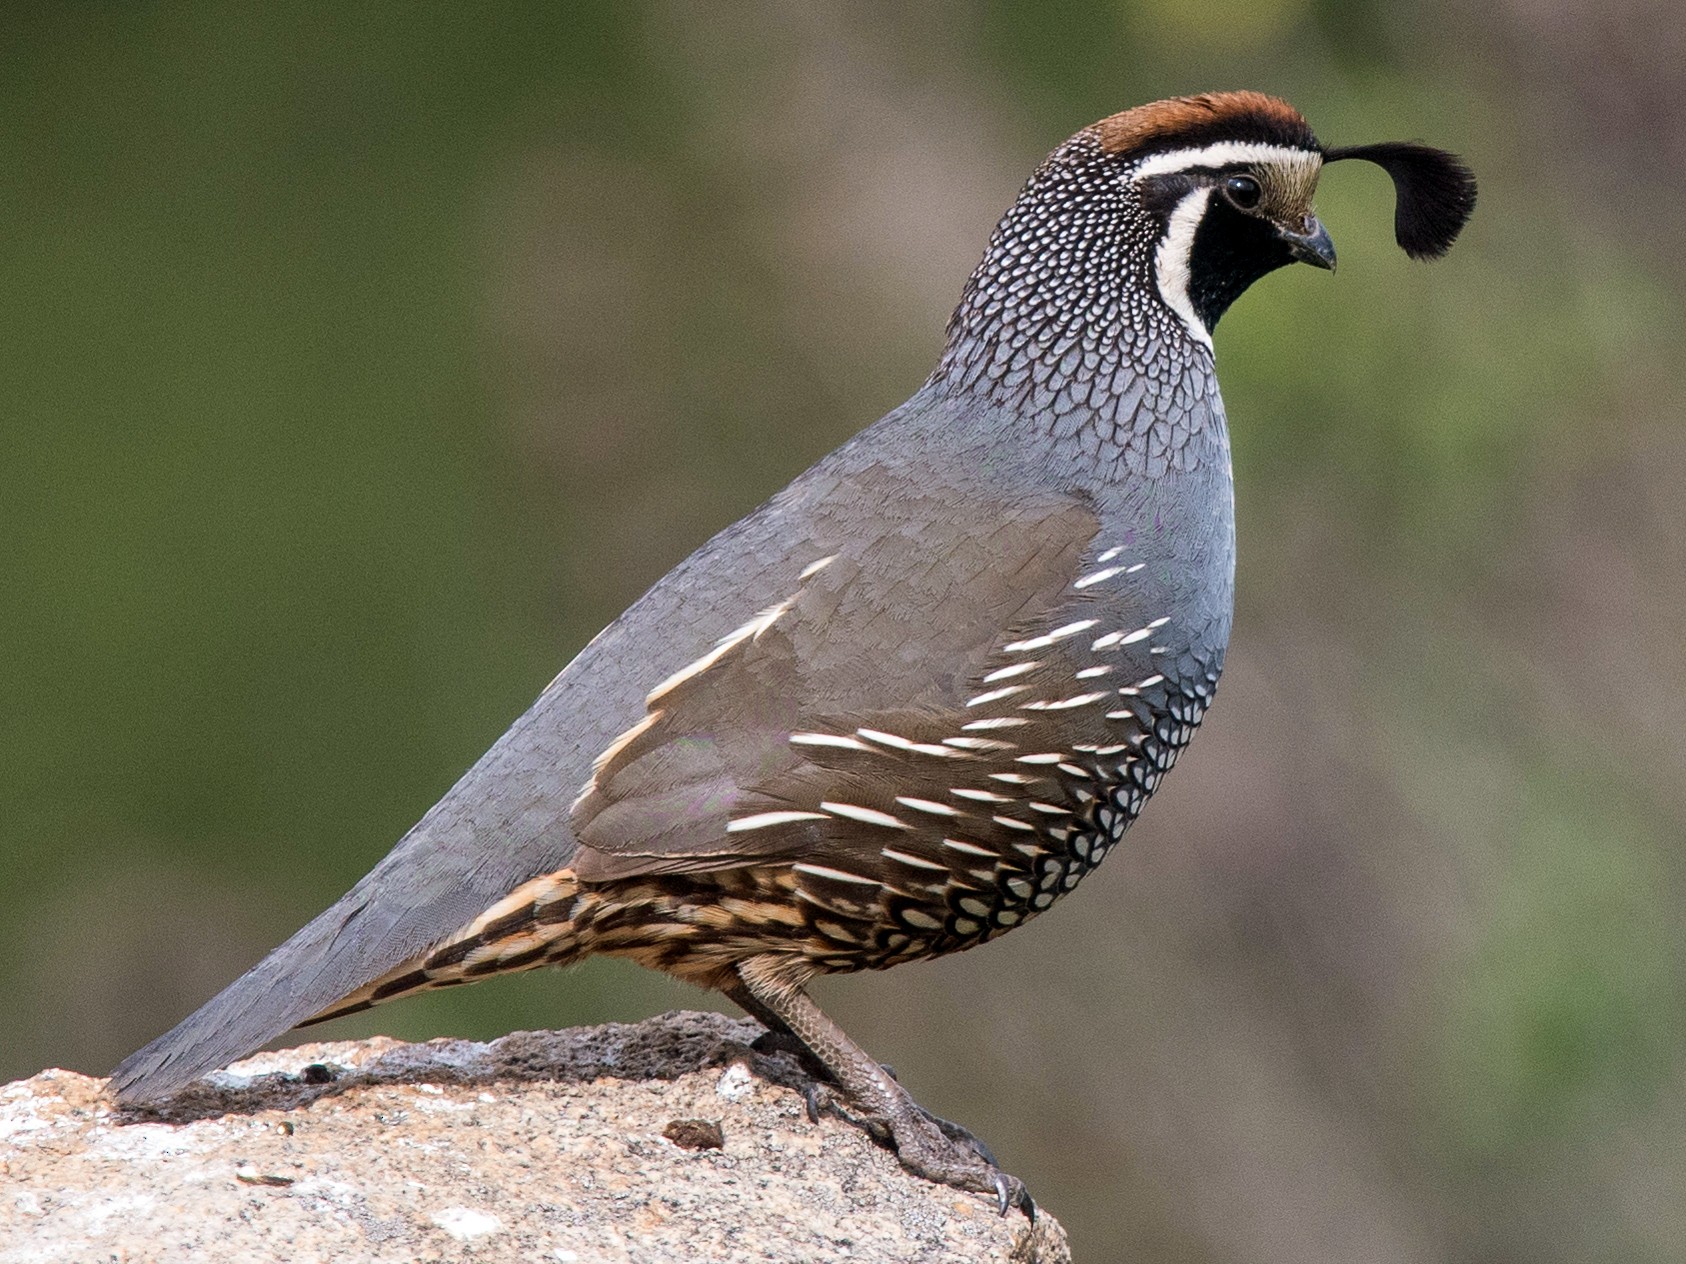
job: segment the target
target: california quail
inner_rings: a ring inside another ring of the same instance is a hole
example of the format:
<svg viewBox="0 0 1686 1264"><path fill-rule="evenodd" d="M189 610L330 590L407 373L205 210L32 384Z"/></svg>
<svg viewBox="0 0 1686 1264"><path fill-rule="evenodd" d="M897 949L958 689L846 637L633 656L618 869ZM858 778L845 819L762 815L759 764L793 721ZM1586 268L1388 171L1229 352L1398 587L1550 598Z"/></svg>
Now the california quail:
<svg viewBox="0 0 1686 1264"><path fill-rule="evenodd" d="M113 1075L123 1103L152 1101L295 1025L434 987L611 952L722 992L811 1053L913 1172L1014 1203L1023 1191L965 1131L932 1117L813 1004L803 987L815 974L877 968L973 947L1031 918L1075 887L1118 841L1201 723L1218 681L1231 623L1234 553L1230 448L1212 360L1211 329L1252 281L1295 260L1333 269L1335 249L1310 204L1324 162L1354 156L1382 164L1396 184L1396 240L1414 258L1444 254L1474 207L1474 178L1449 154L1409 142L1325 150L1292 106L1239 91L1159 101L1082 129L1042 163L998 226L951 319L940 364L917 394L690 556L589 644L496 744L348 894L179 1026L124 1061Z"/></svg>

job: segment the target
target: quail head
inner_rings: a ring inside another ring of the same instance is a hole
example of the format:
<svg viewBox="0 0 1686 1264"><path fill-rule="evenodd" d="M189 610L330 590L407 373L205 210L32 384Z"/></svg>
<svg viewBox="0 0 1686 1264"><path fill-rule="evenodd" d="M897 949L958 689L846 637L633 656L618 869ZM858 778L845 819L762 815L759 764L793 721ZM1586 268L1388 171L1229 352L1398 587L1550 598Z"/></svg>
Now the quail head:
<svg viewBox="0 0 1686 1264"><path fill-rule="evenodd" d="M969 1132L934 1117L813 1004L804 987L815 975L882 968L973 947L1030 920L1075 888L1119 841L1203 720L1220 676L1231 625L1234 553L1230 452L1211 339L1222 314L1254 280L1295 260L1332 270L1336 251L1311 202L1325 163L1359 157L1381 165L1395 182L1397 243L1417 259L1444 254L1474 208L1474 178L1450 154L1409 142L1326 149L1291 105L1254 92L1176 98L1128 110L1080 130L1043 161L999 224L964 290L936 370L912 397L680 563L575 657L510 729L350 892L190 1017L123 1062L113 1075L123 1103L152 1102L293 1026L427 989L607 952L722 992L803 1052L912 1172L1029 1208L1028 1196Z"/></svg>

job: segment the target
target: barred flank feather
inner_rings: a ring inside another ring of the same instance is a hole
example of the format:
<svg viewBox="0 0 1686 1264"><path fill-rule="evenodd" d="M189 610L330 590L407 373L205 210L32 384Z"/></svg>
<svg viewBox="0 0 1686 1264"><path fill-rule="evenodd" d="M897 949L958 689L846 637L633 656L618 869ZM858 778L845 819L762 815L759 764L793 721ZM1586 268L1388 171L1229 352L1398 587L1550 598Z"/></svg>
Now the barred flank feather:
<svg viewBox="0 0 1686 1264"><path fill-rule="evenodd" d="M493 975L569 963L579 952L570 922L578 887L571 870L562 870L530 880L437 944L297 1024L300 1028L365 1010L386 1001L432 989L459 985Z"/></svg>

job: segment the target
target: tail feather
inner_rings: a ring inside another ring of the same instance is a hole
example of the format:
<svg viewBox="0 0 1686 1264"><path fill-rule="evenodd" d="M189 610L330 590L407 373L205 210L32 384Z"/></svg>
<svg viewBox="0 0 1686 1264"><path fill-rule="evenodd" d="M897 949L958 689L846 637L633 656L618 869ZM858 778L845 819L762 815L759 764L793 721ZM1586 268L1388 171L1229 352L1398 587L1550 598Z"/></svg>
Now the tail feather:
<svg viewBox="0 0 1686 1264"><path fill-rule="evenodd" d="M310 1026L417 993L474 981L489 976L569 963L581 952L569 920L578 886L571 871L565 870L533 879L428 950L394 967L381 977L341 999L328 1008L295 1025Z"/></svg>
<svg viewBox="0 0 1686 1264"><path fill-rule="evenodd" d="M442 911L463 899L388 914L362 894L369 878L182 1023L123 1061L111 1075L118 1101L128 1106L161 1099L205 1073L240 1057L292 1027L362 1010L388 999L506 971L532 968L571 956L566 916L576 887L570 870L531 880L489 908L465 920L457 913L458 930L442 939L419 928L440 925ZM370 968L382 971L372 983L363 983Z"/></svg>

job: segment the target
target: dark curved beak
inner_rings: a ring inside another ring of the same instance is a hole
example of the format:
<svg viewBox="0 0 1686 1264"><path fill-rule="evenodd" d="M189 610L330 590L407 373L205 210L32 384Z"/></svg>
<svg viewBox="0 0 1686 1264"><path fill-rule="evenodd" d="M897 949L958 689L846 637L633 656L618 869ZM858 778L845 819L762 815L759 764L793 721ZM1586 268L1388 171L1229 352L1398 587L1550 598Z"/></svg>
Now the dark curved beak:
<svg viewBox="0 0 1686 1264"><path fill-rule="evenodd" d="M1308 217L1303 232L1295 232L1279 227L1279 235L1297 261L1333 271L1336 266L1336 253L1334 245L1326 229L1316 217Z"/></svg>

